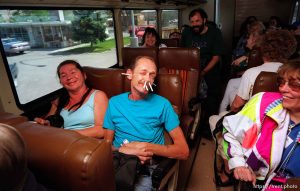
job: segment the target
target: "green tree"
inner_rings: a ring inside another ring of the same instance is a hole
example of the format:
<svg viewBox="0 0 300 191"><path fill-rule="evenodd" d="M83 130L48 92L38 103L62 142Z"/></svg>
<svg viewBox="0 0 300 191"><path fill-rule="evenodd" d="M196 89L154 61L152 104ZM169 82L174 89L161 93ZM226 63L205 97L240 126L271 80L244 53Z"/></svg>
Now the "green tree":
<svg viewBox="0 0 300 191"><path fill-rule="evenodd" d="M3 18L2 14L0 14L0 23L4 23L5 21L4 16Z"/></svg>
<svg viewBox="0 0 300 191"><path fill-rule="evenodd" d="M107 38L107 34L105 32L106 26L103 18L101 18L101 13L100 11L88 10L74 10L73 13L75 18L76 19L72 21L72 26L73 36L74 40L81 40L81 42L87 43L91 43L91 48L98 41L103 41Z"/></svg>
<svg viewBox="0 0 300 191"><path fill-rule="evenodd" d="M49 19L49 11L47 10L15 10L14 12L13 10L12 16L10 18L10 22L26 22L30 20L31 21L35 22L39 22L48 21Z"/></svg>

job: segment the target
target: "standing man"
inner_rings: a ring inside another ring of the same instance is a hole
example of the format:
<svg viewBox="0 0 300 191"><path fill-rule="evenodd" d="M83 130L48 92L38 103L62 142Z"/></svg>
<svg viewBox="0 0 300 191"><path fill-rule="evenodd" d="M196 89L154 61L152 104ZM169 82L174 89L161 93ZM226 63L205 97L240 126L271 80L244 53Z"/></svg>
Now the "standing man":
<svg viewBox="0 0 300 191"><path fill-rule="evenodd" d="M181 43L181 47L196 47L200 49L201 76L206 82L208 87L207 96L206 100L202 103L204 114L203 119L200 121L204 122L204 135L210 136L210 132L208 122L209 115L210 116L218 113L219 102L220 102L221 87L220 83L221 79L221 72L220 59L223 52L223 40L221 32L219 29L212 25L207 25L208 19L207 15L205 11L199 8L200 9L195 9L189 14L190 28L185 28L182 34Z"/></svg>
<svg viewBox="0 0 300 191"><path fill-rule="evenodd" d="M189 153L189 149L180 126L178 117L168 100L158 95L147 92L152 89L152 85L157 74L157 69L154 61L151 57L137 57L134 63L128 70L126 74L129 80L131 80L131 92L127 92L111 98L108 107L104 121L104 128L107 129L105 138L113 143L113 150L130 155L136 155L144 166L150 173L147 175L140 176L136 185L135 186L135 190L151 191L152 185L151 175L156 166L155 161L151 160L154 155L178 159L187 159ZM173 144L169 145L164 145L164 129L168 132L173 140Z"/></svg>

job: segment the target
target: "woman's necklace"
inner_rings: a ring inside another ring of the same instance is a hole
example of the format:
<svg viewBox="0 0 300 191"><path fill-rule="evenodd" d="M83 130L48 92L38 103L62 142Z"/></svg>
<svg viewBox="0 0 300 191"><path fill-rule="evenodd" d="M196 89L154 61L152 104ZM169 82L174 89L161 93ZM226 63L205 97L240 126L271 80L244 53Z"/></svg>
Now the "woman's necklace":
<svg viewBox="0 0 300 191"><path fill-rule="evenodd" d="M288 135L289 135L293 127L295 127L297 125L292 121L291 120L288 128Z"/></svg>

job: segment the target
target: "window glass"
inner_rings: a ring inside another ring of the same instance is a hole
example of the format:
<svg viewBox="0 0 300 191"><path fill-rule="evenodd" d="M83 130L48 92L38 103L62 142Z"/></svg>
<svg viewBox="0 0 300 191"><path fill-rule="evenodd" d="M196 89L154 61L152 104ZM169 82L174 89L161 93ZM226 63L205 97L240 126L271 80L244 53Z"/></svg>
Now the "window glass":
<svg viewBox="0 0 300 191"><path fill-rule="evenodd" d="M56 72L57 65L61 62L68 59L76 60L83 66L90 66L102 68L107 68L117 63L116 46L114 31L113 15L111 10L19 10L2 10L0 12L0 35L3 47L2 51L4 62L9 65L12 80L16 89L17 95L20 103L25 104L31 101L48 94L60 88L61 88Z"/></svg>
<svg viewBox="0 0 300 191"><path fill-rule="evenodd" d="M169 34L176 31L177 32L179 32L178 28L178 22L179 14L178 10L163 10L162 13L162 38L169 38Z"/></svg>
<svg viewBox="0 0 300 191"><path fill-rule="evenodd" d="M124 46L129 46L134 47L139 46L139 42L140 43L146 27L152 27L157 29L157 11L155 10L122 10L122 15L121 13L122 21L122 26L124 39L123 44L124 42Z"/></svg>
<svg viewBox="0 0 300 191"><path fill-rule="evenodd" d="M298 11L299 7L298 9L299 5L298 6L299 2L297 0L295 3L293 15L291 24L292 23L293 23L297 21L298 12L299 10Z"/></svg>

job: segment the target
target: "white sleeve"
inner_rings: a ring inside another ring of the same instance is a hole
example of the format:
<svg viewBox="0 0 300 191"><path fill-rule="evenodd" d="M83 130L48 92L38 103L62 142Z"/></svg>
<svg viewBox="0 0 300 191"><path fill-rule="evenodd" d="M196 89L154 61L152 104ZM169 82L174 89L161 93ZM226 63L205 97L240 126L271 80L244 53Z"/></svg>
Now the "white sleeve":
<svg viewBox="0 0 300 191"><path fill-rule="evenodd" d="M242 147L243 141L245 141L245 136L247 131L251 128L253 128L255 123L257 123L256 119L260 118L256 115L259 115L259 109L252 109L259 107L260 103L256 101L257 96L262 96L261 92L260 94L255 94L254 98L250 100L240 112L235 115L228 116L224 118L223 122L224 130L224 148L226 148L225 153L229 158L229 168L232 169L241 166L247 166L245 157L245 153L246 149ZM251 116L252 120L248 117Z"/></svg>
<svg viewBox="0 0 300 191"><path fill-rule="evenodd" d="M220 113L227 110L228 105L232 104L230 102L230 92L232 92L232 84L233 80L231 80L233 79L229 80L227 85L226 88L222 101L220 105L219 112Z"/></svg>
<svg viewBox="0 0 300 191"><path fill-rule="evenodd" d="M241 80L241 82L238 89L237 94L240 97L244 100L249 100L250 98L250 94L253 84L250 82L252 81L251 78L251 72L252 71L248 70L242 75Z"/></svg>

